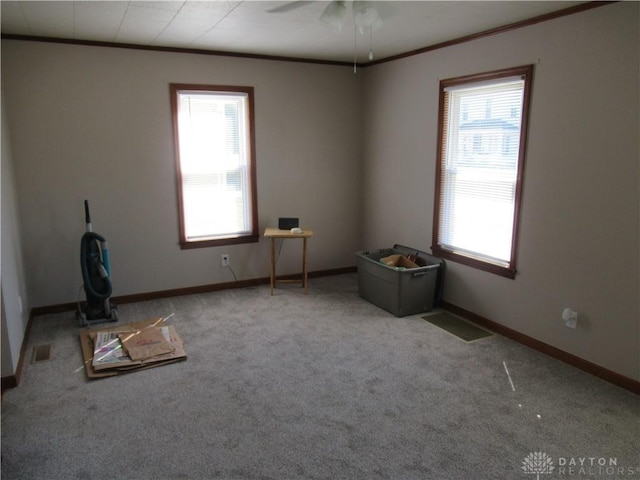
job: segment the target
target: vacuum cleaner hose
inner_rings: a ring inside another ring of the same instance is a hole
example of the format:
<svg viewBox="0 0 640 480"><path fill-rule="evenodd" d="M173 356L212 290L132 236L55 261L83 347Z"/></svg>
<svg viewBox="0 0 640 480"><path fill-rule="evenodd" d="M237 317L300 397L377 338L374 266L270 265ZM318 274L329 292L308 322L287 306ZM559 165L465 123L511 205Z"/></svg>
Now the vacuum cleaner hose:
<svg viewBox="0 0 640 480"><path fill-rule="evenodd" d="M112 285L109 277L101 258L100 243L104 243L105 239L101 236L92 232L87 232L82 236L81 243L81 268L85 290L88 296L98 300L104 300L109 298L112 293Z"/></svg>

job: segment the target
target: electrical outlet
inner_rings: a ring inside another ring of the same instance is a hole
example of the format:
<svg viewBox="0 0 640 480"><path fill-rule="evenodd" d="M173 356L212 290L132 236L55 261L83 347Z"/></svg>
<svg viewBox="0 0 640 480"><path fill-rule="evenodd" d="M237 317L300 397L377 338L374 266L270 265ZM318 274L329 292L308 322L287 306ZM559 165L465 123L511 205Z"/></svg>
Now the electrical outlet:
<svg viewBox="0 0 640 480"><path fill-rule="evenodd" d="M576 329L577 325L578 317L578 312L574 311L569 308L565 308L563 311L562 318L564 322L566 327Z"/></svg>
<svg viewBox="0 0 640 480"><path fill-rule="evenodd" d="M230 258L228 254L225 254L221 255L221 265L224 267L228 267L230 263Z"/></svg>

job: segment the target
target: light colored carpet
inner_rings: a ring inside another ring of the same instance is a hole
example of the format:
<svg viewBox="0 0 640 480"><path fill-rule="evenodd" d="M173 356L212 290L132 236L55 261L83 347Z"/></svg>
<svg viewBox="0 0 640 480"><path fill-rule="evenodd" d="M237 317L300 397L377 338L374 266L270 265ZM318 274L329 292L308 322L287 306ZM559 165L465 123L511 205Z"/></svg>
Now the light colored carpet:
<svg viewBox="0 0 640 480"><path fill-rule="evenodd" d="M561 474L561 459L615 458L619 467L640 468L640 399L635 395L496 335L467 344L422 319L423 314L398 319L358 297L356 274L311 279L307 296L295 285L279 289L270 297L268 286L225 291L118 306L122 323L175 313L170 320L184 340L188 361L106 379L86 380L74 312L34 318L28 346L52 343L51 360L25 365L19 388L6 392L2 405L2 479L164 480L168 479L535 479L536 475L522 470L524 460L531 452L543 452L551 458L556 470L539 478L616 478L605 471L584 476Z"/></svg>

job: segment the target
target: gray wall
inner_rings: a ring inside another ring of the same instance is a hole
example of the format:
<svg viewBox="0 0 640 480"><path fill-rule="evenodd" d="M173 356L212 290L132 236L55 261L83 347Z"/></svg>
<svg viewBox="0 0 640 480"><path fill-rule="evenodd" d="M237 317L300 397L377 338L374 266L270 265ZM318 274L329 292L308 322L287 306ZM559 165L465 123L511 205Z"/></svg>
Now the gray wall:
<svg viewBox="0 0 640 480"><path fill-rule="evenodd" d="M268 276L268 243L183 251L179 250L168 82L254 85L256 89L258 189L261 228L275 224L278 216L298 216L317 233L310 243L310 270L321 270L355 265L354 251L401 243L428 251L431 241L439 79L531 63L536 64L525 180L517 279L509 280L449 262L445 300L599 365L639 380L640 213L638 123L638 3L623 2L467 43L353 72L350 68L195 55L9 41L2 41L2 79L11 136L29 308L76 301L80 285L79 240L84 230L82 199L91 200L94 229L109 239L116 296L231 281L231 273L220 267L220 253L227 253L240 280ZM299 271L299 245L285 248L280 263L283 272ZM578 330L568 330L560 320L563 307L572 307L580 313Z"/></svg>
<svg viewBox="0 0 640 480"><path fill-rule="evenodd" d="M367 69L365 105L366 166L363 187L363 247L372 248L399 243L426 250L431 246L439 80L525 64L535 64L527 157L525 171L517 277L513 281L448 261L447 301L606 368L640 380L639 185L639 3L623 2ZM570 307L580 314L577 330L567 329L561 319L563 308Z"/></svg>
<svg viewBox="0 0 640 480"><path fill-rule="evenodd" d="M255 86L257 177L260 229L277 225L278 216L298 216L303 226L316 232L309 244L309 269L313 271L353 265L353 257L358 245L358 179L361 168L358 141L361 136L359 81L348 68L222 57L16 41L2 41L3 86L8 93L6 105L12 135L20 214L24 224L23 241L31 308L75 301L82 283L79 264L79 242L84 229L83 199L90 199L93 230L108 238L115 296L233 281L232 272L220 266L220 254L228 253L238 280L268 277L268 242L213 248L183 250L179 248L174 152L169 95L169 82ZM287 241L283 246L278 273L300 272L301 242Z"/></svg>

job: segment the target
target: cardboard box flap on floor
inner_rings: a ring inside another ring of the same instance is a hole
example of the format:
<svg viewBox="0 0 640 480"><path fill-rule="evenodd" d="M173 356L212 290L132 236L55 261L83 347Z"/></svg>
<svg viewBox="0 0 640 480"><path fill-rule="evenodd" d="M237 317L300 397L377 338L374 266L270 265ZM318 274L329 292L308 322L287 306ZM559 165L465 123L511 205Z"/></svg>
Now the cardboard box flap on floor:
<svg viewBox="0 0 640 480"><path fill-rule="evenodd" d="M175 347L171 344L168 326L158 327L153 326L133 331L118 333L118 337L125 353L134 361L143 361L161 355L175 352Z"/></svg>
<svg viewBox="0 0 640 480"><path fill-rule="evenodd" d="M89 379L107 377L148 368L156 367L183 360L187 357L182 340L176 331L174 325L166 325L162 318L158 317L128 324L105 328L94 328L81 332L80 339L86 373ZM127 348L132 349L133 353L133 359L130 352Z"/></svg>

